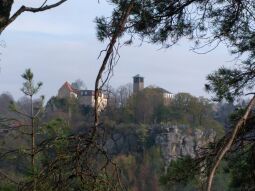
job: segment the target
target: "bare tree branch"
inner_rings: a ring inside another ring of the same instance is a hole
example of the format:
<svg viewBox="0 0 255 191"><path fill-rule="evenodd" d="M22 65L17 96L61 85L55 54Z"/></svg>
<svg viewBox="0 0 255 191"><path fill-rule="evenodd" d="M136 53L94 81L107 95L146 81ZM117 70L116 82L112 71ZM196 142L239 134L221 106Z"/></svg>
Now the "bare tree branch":
<svg viewBox="0 0 255 191"><path fill-rule="evenodd" d="M38 8L28 7L24 6L24 5L19 8L10 18L2 20L0 18L0 35L6 28L6 27L10 25L13 21L17 19L17 17L21 15L24 12L31 12L35 13L45 11L56 7L62 4L68 0L59 0L58 2L50 5L45 5L47 1L43 1L45 2ZM13 2L9 2L11 3L9 7L8 5L8 9L9 13L11 11L11 7ZM9 17L9 14L5 15L8 17Z"/></svg>

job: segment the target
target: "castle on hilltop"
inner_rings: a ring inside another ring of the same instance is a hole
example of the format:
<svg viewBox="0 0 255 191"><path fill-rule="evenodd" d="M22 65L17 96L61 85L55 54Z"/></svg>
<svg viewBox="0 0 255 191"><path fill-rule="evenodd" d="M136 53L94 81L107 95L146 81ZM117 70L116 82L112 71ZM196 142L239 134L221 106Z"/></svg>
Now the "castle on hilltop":
<svg viewBox="0 0 255 191"><path fill-rule="evenodd" d="M73 99L78 99L79 104L81 105L93 107L95 106L95 91L93 90L83 90L75 89L69 82L65 82L60 88L58 91L58 95L57 96L58 98ZM135 94L142 91L146 89L152 88L161 94L163 98L164 102L165 105L169 104L174 95L174 94L162 88L158 87L153 87L151 86L144 88L144 79L145 78L138 74L137 75L133 77L133 93ZM103 110L107 105L107 97L103 92L99 92L99 110Z"/></svg>
<svg viewBox="0 0 255 191"><path fill-rule="evenodd" d="M60 98L78 99L79 104L81 105L93 107L95 106L95 91L93 90L79 90L74 88L69 82L65 82L58 91L58 93L57 97ZM101 92L99 94L99 110L103 110L107 105L107 99L105 94Z"/></svg>

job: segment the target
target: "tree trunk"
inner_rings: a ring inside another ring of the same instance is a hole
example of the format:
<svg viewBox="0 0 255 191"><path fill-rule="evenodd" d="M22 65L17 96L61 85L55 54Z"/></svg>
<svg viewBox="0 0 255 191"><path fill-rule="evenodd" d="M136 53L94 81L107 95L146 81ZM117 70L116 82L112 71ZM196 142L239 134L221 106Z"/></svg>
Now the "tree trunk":
<svg viewBox="0 0 255 191"><path fill-rule="evenodd" d="M31 95L30 99L31 109L31 163L33 183L33 191L36 191L36 186L35 169L35 133L34 118L33 103L33 99Z"/></svg>
<svg viewBox="0 0 255 191"><path fill-rule="evenodd" d="M11 9L13 4L13 0L0 0L0 31L6 27L6 25L8 22L10 15Z"/></svg>
<svg viewBox="0 0 255 191"><path fill-rule="evenodd" d="M214 178L216 171L226 153L230 150L233 143L236 138L237 135L240 130L240 129L244 127L249 117L249 116L253 109L255 105L255 96L253 96L253 97L250 101L249 105L247 106L246 111L242 118L240 119L239 120L234 129L233 129L230 137L226 144L221 147L223 148L220 148L219 152L216 157L216 160L213 165L212 169L211 169L208 177L207 186L207 191L211 191L213 178Z"/></svg>

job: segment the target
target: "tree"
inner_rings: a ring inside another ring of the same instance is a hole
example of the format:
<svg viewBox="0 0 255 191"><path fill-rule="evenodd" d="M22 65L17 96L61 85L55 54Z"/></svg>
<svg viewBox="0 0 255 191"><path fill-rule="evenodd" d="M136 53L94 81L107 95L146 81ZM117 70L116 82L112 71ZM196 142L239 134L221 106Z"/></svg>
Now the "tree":
<svg viewBox="0 0 255 191"><path fill-rule="evenodd" d="M226 41L234 48L232 53L238 53L242 54L247 52L251 54L249 58L252 61L254 56L254 21L249 19L254 16L254 1L248 0L241 1L237 0L229 1L225 0L208 0L204 1L198 0L183 0L172 1L162 0L154 1L124 0L118 1L112 0L111 2L116 5L116 9L114 9L112 17L108 20L107 18L97 18L98 26L98 37L101 41L110 38L110 42L106 49L106 53L95 83L95 120L94 127L92 131L92 141L96 136L96 132L99 125L98 97L101 90L110 75L107 75L106 80L101 83L103 73L107 65L112 68L116 52L115 45L119 37L123 36L125 31L131 35L131 39L125 43L128 44L132 42L133 34L137 34L143 39L147 38L153 43L161 43L167 47L175 43L184 36L195 40L196 47L199 47L199 43L204 40L204 44L211 44L216 43L216 47L220 41ZM216 80L220 77L228 73L228 81L227 86L223 85L214 85L213 77L208 79L213 83L207 87L219 95L223 95L229 99L236 95L241 95L243 89L253 87L253 70L245 69L243 73L232 71L223 70L224 72L218 75ZM3 15L1 19L1 31L20 15L23 11L39 12L51 8L43 5L39 8L32 8L22 7L17 13L10 17L10 12L13 1L4 0L0 5L4 7ZM229 144L224 145L222 151L218 154L223 158L225 154L233 144L239 130L244 128L251 113L254 104L252 99L244 115L237 124L235 129L231 137L228 141ZM209 179L208 190L210 190L210 183L212 179ZM238 91L232 92L233 88ZM241 89L236 89L236 85ZM254 64L251 62L248 66Z"/></svg>
<svg viewBox="0 0 255 191"><path fill-rule="evenodd" d="M29 113L25 113L21 114L23 115L30 120L30 125L28 126L32 129L31 130L29 134L31 137L31 148L30 152L31 160L31 166L33 181L33 190L36 190L36 178L35 176L36 170L36 125L38 118L38 116L42 110L42 104L39 109L38 107L36 113L35 111L34 104L34 100L33 99L35 94L37 94L42 85L42 82L38 82L37 84L34 84L33 78L34 76L31 70L32 69L27 69L22 75L22 77L25 81L21 90L25 95L29 97L30 105L30 109ZM42 103L44 98L42 97L41 103ZM14 108L15 111L18 112L20 112L19 111Z"/></svg>
<svg viewBox="0 0 255 191"><path fill-rule="evenodd" d="M132 98L133 103L132 104L134 110L134 114L135 122L140 123L153 123L157 121L156 117L154 114L157 108L163 105L164 102L162 93L161 93L159 89L154 87L148 87L141 91L134 94Z"/></svg>
<svg viewBox="0 0 255 191"><path fill-rule="evenodd" d="M76 136L71 135L66 138L69 146L64 156L61 154L54 157L53 161L49 161L37 178L37 182L50 181L56 182L55 174L62 178L63 173L57 174L63 169L65 173L64 181L62 183L71 187L77 184L77 189L94 190L117 190L122 187L119 181L119 172L115 164L107 154L103 146L104 141L98 139L102 137L103 132L99 131L99 126L101 126L99 119L99 95L107 80L102 80L102 76L108 63L113 63L114 58L112 53L115 51L115 44L118 40L119 34L123 32L125 23L128 17L130 11L133 5L129 4L121 17L121 22L118 24L117 31L112 37L109 45L106 50L106 54L97 76L95 84L95 95L94 124L89 131L84 132ZM40 8L31 8L23 6L10 18L10 14L4 15L3 19L2 28L0 28L0 32L2 31L22 13L25 11L36 12L43 11L58 6L67 0L62 0L49 6L45 5L46 0ZM10 11L12 3L7 5L3 4L8 11ZM63 185L54 185L54 188L61 189ZM110 174L108 170L109 165L113 170ZM54 139L63 139L58 137ZM35 182L32 186L36 186ZM65 165L63 167L63 160ZM109 75L107 77L108 80Z"/></svg>
<svg viewBox="0 0 255 191"><path fill-rule="evenodd" d="M9 112L9 107L10 103L14 101L13 97L8 93L4 93L0 95L0 112L1 114L5 114L5 116L7 116L11 115L10 110Z"/></svg>
<svg viewBox="0 0 255 191"><path fill-rule="evenodd" d="M210 0L202 1L198 0L172 1L163 0L155 1L132 1L133 6L126 24L125 33L130 35L130 40L126 44L132 43L133 38L136 34L142 39L146 39L153 43L158 43L163 44L166 48L174 44L184 36L195 41L195 48L203 47L207 45L214 45L212 49L216 48L220 42L225 41L232 50L232 53L239 54L248 53L248 58L240 69L229 69L223 68L213 74L208 76L209 84L205 87L216 94L216 98L220 100L224 98L231 101L236 97L244 94L245 90L252 90L254 87L254 65L253 61L255 56L254 47L254 36L255 32L254 25L255 2L248 0L243 1L237 0L230 1ZM240 135L237 133L242 129L244 129L255 104L255 97L253 97L240 120L236 123L235 127L230 135L224 137L223 144L217 148L214 162L208 177L208 185L207 190L210 191L215 172L224 156L228 152ZM119 23L121 14L125 9L127 1L111 1L116 7L113 11L112 16L109 20L105 17L97 18L98 28L97 38L102 41L110 37L116 33L116 25ZM120 37L124 33L119 33Z"/></svg>
<svg viewBox="0 0 255 191"><path fill-rule="evenodd" d="M124 107L127 103L128 100L132 94L132 84L128 83L130 84L123 85L119 87L118 88L116 91L115 95L117 100L117 103L119 107Z"/></svg>
<svg viewBox="0 0 255 191"><path fill-rule="evenodd" d="M36 191L36 164L37 166L36 158L38 151L36 147L37 132L38 132L39 117L43 109L43 97L39 100L35 100L34 97L38 92L42 85L41 81L35 84L33 78L33 74L31 70L27 69L22 75L22 77L25 81L21 90L26 97L21 100L17 105L15 102L10 103L11 110L17 116L8 119L8 116L5 116L7 124L5 124L10 130L14 130L14 136L19 136L20 141L20 145L14 145L12 149L1 154L1 156L12 154L17 155L13 158L19 157L21 149L24 156L20 159L29 157L30 159L29 172L26 172L31 175L32 180L32 189ZM5 135L10 138L12 133ZM22 183L18 181L17 184ZM28 142L26 141L29 136ZM16 140L18 144L19 142ZM25 178L22 179L25 180Z"/></svg>
<svg viewBox="0 0 255 191"><path fill-rule="evenodd" d="M25 95L29 97L30 103L30 114L28 115L31 120L31 164L33 176L35 175L35 151L36 153L35 142L36 137L35 130L35 122L36 118L41 110L40 110L36 113L34 113L34 109L33 100L34 95L38 93L39 90L42 85L42 82L38 82L35 86L33 79L33 74L31 70L29 69L27 69L23 75L22 73L22 76L25 81L21 90ZM36 184L34 179L34 190L36 190Z"/></svg>
<svg viewBox="0 0 255 191"><path fill-rule="evenodd" d="M196 176L200 173L198 173L199 169L195 168L194 160L188 156L184 157L171 162L167 169L166 173L160 177L160 180L161 184L168 188L170 188L171 191L186 190L185 188L188 184L190 189L191 186L191 190L194 190L199 189L200 184L199 186L197 179L200 179Z"/></svg>
<svg viewBox="0 0 255 191"><path fill-rule="evenodd" d="M255 2L248 0L241 1L237 0L229 1L225 0L221 1L217 0L207 0L203 1L199 0L169 0L160 0L156 1L152 0L146 1L136 0L134 3L134 7L130 13L130 17L127 22L126 34L137 35L143 39L147 39L152 43L162 43L167 46L174 44L183 37L187 37L190 39L196 40L196 44L203 41L211 44L215 42L227 40L233 47L239 47L238 52L251 51L252 35L254 31L253 22L249 22L251 17L253 18ZM110 2L117 7L113 10L112 17L114 19L108 19L105 17L97 18L98 28L98 36L99 40L103 40L113 34L116 23L118 23L120 14L125 8L126 0Z"/></svg>
<svg viewBox="0 0 255 191"><path fill-rule="evenodd" d="M45 11L56 7L67 1L68 0L60 0L54 3L48 5L47 2L49 0L44 1L38 8L22 6L12 15L11 14L12 7L14 3L14 0L1 0L0 3L0 35L5 29L5 28L15 20L16 20L18 16L25 12L31 12L33 13Z"/></svg>

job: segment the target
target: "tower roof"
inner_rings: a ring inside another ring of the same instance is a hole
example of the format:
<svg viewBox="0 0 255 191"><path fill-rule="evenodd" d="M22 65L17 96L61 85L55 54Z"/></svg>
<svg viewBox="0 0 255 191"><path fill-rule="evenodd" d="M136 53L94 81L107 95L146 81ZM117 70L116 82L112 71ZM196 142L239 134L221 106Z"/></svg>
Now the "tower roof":
<svg viewBox="0 0 255 191"><path fill-rule="evenodd" d="M144 77L139 74L136 75L132 78L142 78Z"/></svg>

